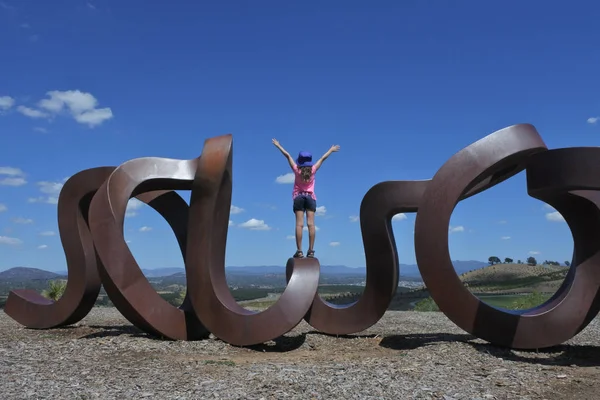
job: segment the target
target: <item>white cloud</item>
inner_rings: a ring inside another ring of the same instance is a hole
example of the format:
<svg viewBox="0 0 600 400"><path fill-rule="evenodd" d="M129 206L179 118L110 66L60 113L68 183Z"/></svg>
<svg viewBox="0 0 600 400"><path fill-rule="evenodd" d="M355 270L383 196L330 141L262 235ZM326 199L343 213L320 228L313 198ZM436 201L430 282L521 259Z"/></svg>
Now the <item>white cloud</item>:
<svg viewBox="0 0 600 400"><path fill-rule="evenodd" d="M295 239L295 235L290 235L286 236L286 239L291 240Z"/></svg>
<svg viewBox="0 0 600 400"><path fill-rule="evenodd" d="M147 232L152 230L152 228L147 226L144 226L140 228L139 231L142 232Z"/></svg>
<svg viewBox="0 0 600 400"><path fill-rule="evenodd" d="M238 214L243 212L245 210L242 208L238 207L234 205L231 205L230 209L230 213L233 214Z"/></svg>
<svg viewBox="0 0 600 400"><path fill-rule="evenodd" d="M591 117L587 119L587 122L590 124L596 124L599 120L600 122L600 117Z"/></svg>
<svg viewBox="0 0 600 400"><path fill-rule="evenodd" d="M228 226L233 226L234 224L235 223L231 220L229 220L229 222Z"/></svg>
<svg viewBox="0 0 600 400"><path fill-rule="evenodd" d="M41 249L45 249L49 247L48 246L44 244L41 245L37 247L37 248L41 250Z"/></svg>
<svg viewBox="0 0 600 400"><path fill-rule="evenodd" d="M37 132L44 133L48 133L48 130L46 128L40 127L34 127L33 130Z"/></svg>
<svg viewBox="0 0 600 400"><path fill-rule="evenodd" d="M404 213L401 213L394 215L391 220L394 221L399 221L407 219L407 217Z"/></svg>
<svg viewBox="0 0 600 400"><path fill-rule="evenodd" d="M463 226L460 226L452 227L450 225L449 229L449 233L464 232L464 230L465 230Z"/></svg>
<svg viewBox="0 0 600 400"><path fill-rule="evenodd" d="M497 222L500 224L505 224L508 222L505 220L501 220Z"/></svg>
<svg viewBox="0 0 600 400"><path fill-rule="evenodd" d="M4 212L8 210L8 209L5 204L0 203L0 212Z"/></svg>
<svg viewBox="0 0 600 400"><path fill-rule="evenodd" d="M84 112L80 114L74 116L76 121L82 124L87 124L90 128L101 124L106 120L111 119L113 116L112 112L110 108L103 108Z"/></svg>
<svg viewBox="0 0 600 400"><path fill-rule="evenodd" d="M538 251L529 251L529 254L532 255L537 255L542 254Z"/></svg>
<svg viewBox="0 0 600 400"><path fill-rule="evenodd" d="M144 203L139 200L135 198L131 198L128 202L125 215L126 218L131 217L133 217L137 215L137 210L138 210L146 204Z"/></svg>
<svg viewBox="0 0 600 400"><path fill-rule="evenodd" d="M54 236L55 234L55 232L51 231L44 231L39 234L42 236Z"/></svg>
<svg viewBox="0 0 600 400"><path fill-rule="evenodd" d="M335 241L333 241L329 243L330 246L335 247L340 245L342 243Z"/></svg>
<svg viewBox="0 0 600 400"><path fill-rule="evenodd" d="M504 240L509 240L512 238L509 236L503 236L499 239Z"/></svg>
<svg viewBox="0 0 600 400"><path fill-rule="evenodd" d="M354 216L349 216L350 221L353 222L358 222L360 218L359 216L356 216L352 215Z"/></svg>
<svg viewBox="0 0 600 400"><path fill-rule="evenodd" d="M28 182L23 178L18 177L20 178L6 178L0 179L0 185L7 186L21 186L26 184Z"/></svg>
<svg viewBox="0 0 600 400"><path fill-rule="evenodd" d="M18 168L10 167L0 167L0 175L9 176L6 178L0 179L0 185L7 186L21 186L27 183L24 177L25 175L22 170Z"/></svg>
<svg viewBox="0 0 600 400"><path fill-rule="evenodd" d="M265 220L258 220L253 218L251 219L238 225L239 227L251 230L270 230L271 228L263 221Z"/></svg>
<svg viewBox="0 0 600 400"><path fill-rule="evenodd" d="M23 241L17 238L15 238L4 236L0 236L0 244L3 244L13 246L19 245L23 243Z"/></svg>
<svg viewBox="0 0 600 400"><path fill-rule="evenodd" d="M67 91L51 91L46 93L49 98L39 101L38 106L53 114L58 114L66 109L77 122L93 127L100 125L105 121L114 117L111 108L97 108L98 102L94 96L88 93L77 90L69 90Z"/></svg>
<svg viewBox="0 0 600 400"><path fill-rule="evenodd" d="M565 222L565 220L563 216L557 211L549 213L548 212L545 216L548 221L555 222Z"/></svg>
<svg viewBox="0 0 600 400"><path fill-rule="evenodd" d="M28 198L28 202L31 203L37 203L58 204L58 197L52 196L44 197L46 196L39 196L41 197L33 198Z"/></svg>
<svg viewBox="0 0 600 400"><path fill-rule="evenodd" d="M288 174L281 175L276 178L275 182L279 184L293 184L295 179L294 173L286 173Z"/></svg>
<svg viewBox="0 0 600 400"><path fill-rule="evenodd" d="M0 96L0 110L7 110L11 108L14 105L15 101L12 97L8 96Z"/></svg>
<svg viewBox="0 0 600 400"><path fill-rule="evenodd" d="M38 110L21 105L17 107L17 111L27 117L36 119L41 118L45 118L49 117L49 114Z"/></svg>
<svg viewBox="0 0 600 400"><path fill-rule="evenodd" d="M37 182L38 187L39 185L40 190L42 193L51 194L59 194L63 186L63 183L59 182L40 181L42 182Z"/></svg>
<svg viewBox="0 0 600 400"><path fill-rule="evenodd" d="M21 218L23 217L19 217L11 219L13 222L19 224L32 224L34 221L31 219Z"/></svg>
<svg viewBox="0 0 600 400"><path fill-rule="evenodd" d="M315 231L319 231L320 229L316 224L315 227ZM308 231L308 227L306 226L304 226L303 230L306 231Z"/></svg>
<svg viewBox="0 0 600 400"><path fill-rule="evenodd" d="M316 208L315 216L323 216L325 215L327 211L325 206L320 206Z"/></svg>
<svg viewBox="0 0 600 400"><path fill-rule="evenodd" d="M0 175L17 176L24 176L24 172L21 169L12 167L0 167Z"/></svg>
<svg viewBox="0 0 600 400"><path fill-rule="evenodd" d="M58 182L42 181L36 183L42 193L46 194L48 196L42 196L34 198L29 198L28 201L30 203L37 203L58 204L58 195L59 195L64 183L68 178L64 178L62 182Z"/></svg>

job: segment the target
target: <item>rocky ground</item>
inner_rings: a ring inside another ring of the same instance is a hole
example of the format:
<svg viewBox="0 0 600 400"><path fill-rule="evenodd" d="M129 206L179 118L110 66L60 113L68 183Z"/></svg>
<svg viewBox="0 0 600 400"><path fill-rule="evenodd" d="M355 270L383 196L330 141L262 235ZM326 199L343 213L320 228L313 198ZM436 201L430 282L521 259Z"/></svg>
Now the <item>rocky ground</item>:
<svg viewBox="0 0 600 400"><path fill-rule="evenodd" d="M600 399L600 322L596 320L573 340L550 351L530 352L512 351L491 346L461 331L441 313L388 312L381 321L364 333L343 337L333 337L317 333L303 322L294 331L271 343L250 348L233 347L214 338L195 342L178 342L158 340L139 332L113 308L96 308L77 325L69 328L43 331L25 329L0 312L0 398L5 399L137 399L141 398L174 399L216 398L221 399L557 399Z"/></svg>

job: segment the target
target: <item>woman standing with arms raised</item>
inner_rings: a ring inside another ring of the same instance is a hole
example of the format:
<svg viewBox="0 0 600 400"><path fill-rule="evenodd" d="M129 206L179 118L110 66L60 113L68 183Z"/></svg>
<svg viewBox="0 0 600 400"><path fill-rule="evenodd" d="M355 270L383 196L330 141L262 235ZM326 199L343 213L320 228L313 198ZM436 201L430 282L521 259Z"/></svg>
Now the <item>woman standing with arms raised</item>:
<svg viewBox="0 0 600 400"><path fill-rule="evenodd" d="M333 152L339 151L340 145L333 145L317 162L313 164L312 159L312 153L305 151L300 151L296 160L284 149L276 139L271 140L286 158L295 176L292 194L293 204L293 211L295 215L295 234L297 251L294 255L295 259L303 257L302 246L302 237L304 218L305 213L309 235L309 248L307 252L307 257L314 257L315 229L314 219L317 206L315 190L315 175L322 164Z"/></svg>

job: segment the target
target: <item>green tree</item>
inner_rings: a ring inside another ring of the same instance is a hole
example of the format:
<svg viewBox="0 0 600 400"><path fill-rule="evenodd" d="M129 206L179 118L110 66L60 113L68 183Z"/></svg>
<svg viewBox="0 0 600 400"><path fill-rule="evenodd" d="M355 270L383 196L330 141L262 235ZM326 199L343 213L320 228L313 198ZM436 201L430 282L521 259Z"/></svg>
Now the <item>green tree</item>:
<svg viewBox="0 0 600 400"><path fill-rule="evenodd" d="M570 262L568 261L566 261L564 262L565 266L570 267Z"/></svg>
<svg viewBox="0 0 600 400"><path fill-rule="evenodd" d="M439 311L439 308L435 302L431 297L428 297L422 300L421 300L415 304L414 311L423 312L432 312Z"/></svg>
<svg viewBox="0 0 600 400"><path fill-rule="evenodd" d="M522 260L519 259L517 262L517 264L522 264Z"/></svg>
<svg viewBox="0 0 600 400"><path fill-rule="evenodd" d="M533 266L537 265L537 261L534 257L530 256L531 257L528 257L526 261L528 265Z"/></svg>
<svg viewBox="0 0 600 400"><path fill-rule="evenodd" d="M183 304L186 294L186 290L183 290L179 292L178 300L179 304L179 305Z"/></svg>
<svg viewBox="0 0 600 400"><path fill-rule="evenodd" d="M488 263L491 265L493 265L501 262L501 260L496 256L491 256L490 258L489 256Z"/></svg>
<svg viewBox="0 0 600 400"><path fill-rule="evenodd" d="M514 260L511 258L505 258L504 262L508 264L511 263L513 263Z"/></svg>
<svg viewBox="0 0 600 400"><path fill-rule="evenodd" d="M67 282L66 280L53 280L48 283L48 288L42 292L42 295L54 301L56 301L63 295L66 288Z"/></svg>

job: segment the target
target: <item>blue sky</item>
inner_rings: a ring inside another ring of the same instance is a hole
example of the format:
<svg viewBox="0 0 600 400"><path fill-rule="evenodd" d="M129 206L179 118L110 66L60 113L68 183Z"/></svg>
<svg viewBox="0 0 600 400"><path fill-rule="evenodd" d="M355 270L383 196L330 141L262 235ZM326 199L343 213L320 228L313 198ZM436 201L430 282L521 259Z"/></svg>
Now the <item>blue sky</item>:
<svg viewBox="0 0 600 400"><path fill-rule="evenodd" d="M355 220L363 196L374 184L387 180L429 179L453 153L489 133L516 123L534 123L549 147L597 146L600 133L599 21L600 2L519 1L489 2L380 1L369 4L357 1L297 2L263 1L195 2L75 0L56 2L0 0L0 136L0 270L21 265L54 270L64 269L64 256L57 231L55 200L64 179L80 170L101 165L116 165L132 158L150 156L189 159L200 155L205 138L231 132L234 136L233 224L229 230L227 265L282 265L294 253L291 184L277 182L290 168L270 140L275 137L293 154L305 149L319 156L335 143L341 146L318 173L316 187L319 207L316 253L322 263L362 267L364 260L359 224ZM540 201L527 197L524 172L509 181L458 205L451 220L450 248L453 260L485 260L492 255L523 260L533 253L538 260L570 260L573 246L568 226ZM124 232L140 265L145 268L176 267L184 265L168 225L146 206L130 209ZM401 263L414 263L413 236L414 214L393 221Z"/></svg>

